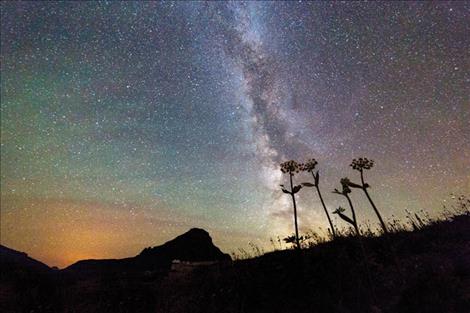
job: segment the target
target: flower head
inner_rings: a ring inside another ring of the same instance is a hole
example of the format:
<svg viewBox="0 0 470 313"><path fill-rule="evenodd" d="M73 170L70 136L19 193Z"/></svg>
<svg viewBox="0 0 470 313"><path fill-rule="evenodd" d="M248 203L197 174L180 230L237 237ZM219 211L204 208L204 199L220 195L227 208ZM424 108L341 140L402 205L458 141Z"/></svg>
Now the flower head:
<svg viewBox="0 0 470 313"><path fill-rule="evenodd" d="M356 159L353 159L352 163L349 165L355 170L361 171L365 169L368 170L372 168L374 164L374 161L367 158L360 158Z"/></svg>
<svg viewBox="0 0 470 313"><path fill-rule="evenodd" d="M342 178L340 181L341 184L343 189L342 192L344 195L350 193L351 193L351 191L350 187L351 181L350 182L349 178L345 177L346 178Z"/></svg>
<svg viewBox="0 0 470 313"><path fill-rule="evenodd" d="M300 164L293 160L291 160L280 164L281 168L281 171L284 173L288 173L292 175L294 175L294 173L299 173L302 169L304 165L302 164Z"/></svg>
<svg viewBox="0 0 470 313"><path fill-rule="evenodd" d="M345 212L345 209L340 206L339 208L334 211L333 210L333 214L339 214Z"/></svg>
<svg viewBox="0 0 470 313"><path fill-rule="evenodd" d="M308 159L306 163L302 165L302 171L312 172L315 168L318 163L314 158L310 158L312 159Z"/></svg>

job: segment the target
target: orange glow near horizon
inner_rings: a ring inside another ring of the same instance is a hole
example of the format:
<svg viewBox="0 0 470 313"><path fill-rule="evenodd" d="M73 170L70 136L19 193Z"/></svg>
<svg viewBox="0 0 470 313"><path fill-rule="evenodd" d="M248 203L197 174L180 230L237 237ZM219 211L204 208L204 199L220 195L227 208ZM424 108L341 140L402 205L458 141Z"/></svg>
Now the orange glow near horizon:
<svg viewBox="0 0 470 313"><path fill-rule="evenodd" d="M159 245L188 230L193 226L178 222L171 222L167 217L157 219L149 215L149 209L143 206L130 210L125 210L121 207L108 204L73 201L50 200L38 199L28 200L10 197L2 200L1 231L1 244L13 249L26 253L31 257L49 265L64 268L80 260L89 259L122 258L135 256L145 247ZM230 242L226 241L217 230L210 231L216 244L220 244L221 248L230 249L233 243L246 245L248 238L231 238ZM219 235L214 238L214 233Z"/></svg>
<svg viewBox="0 0 470 313"><path fill-rule="evenodd" d="M94 258L113 258L131 256L138 253L142 247L140 242L146 242L143 233L152 228L158 229L161 225L152 225L156 220L146 220L144 216L137 213L133 215L128 211L97 203L84 203L69 201L47 200L21 201L15 199L17 207L2 213L2 244L10 245L52 266L64 267L78 260ZM147 238L149 246L152 239L157 242L163 239L158 237L159 232L155 231L155 238ZM12 208L10 200L4 200L4 206Z"/></svg>

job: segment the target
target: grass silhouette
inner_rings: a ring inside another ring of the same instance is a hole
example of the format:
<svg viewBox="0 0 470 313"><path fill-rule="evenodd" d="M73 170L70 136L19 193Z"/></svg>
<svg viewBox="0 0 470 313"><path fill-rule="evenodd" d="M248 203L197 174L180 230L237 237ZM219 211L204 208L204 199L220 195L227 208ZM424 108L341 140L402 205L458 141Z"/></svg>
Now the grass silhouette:
<svg viewBox="0 0 470 313"><path fill-rule="evenodd" d="M470 201L465 198L438 218L431 219L425 218L422 213L414 213L407 219L393 221L396 227L390 228L388 233L376 232L369 226L358 235L338 227L337 237L331 240L312 241L310 247L306 241L302 246L310 248L302 250L302 266L298 266L296 255L290 249L268 252L264 255L235 262L232 275L222 280L224 284L235 280L236 289L224 285L224 290L230 290L230 299L243 299L243 312L354 312L411 313L418 312L437 313L448 312L461 313L468 312L468 296L469 286L465 283L470 275L470 267L467 262L469 236L470 218ZM392 257L392 250L397 252L397 256L404 278L398 272ZM227 306L229 312L242 312L233 302ZM418 229L418 218L423 222Z"/></svg>

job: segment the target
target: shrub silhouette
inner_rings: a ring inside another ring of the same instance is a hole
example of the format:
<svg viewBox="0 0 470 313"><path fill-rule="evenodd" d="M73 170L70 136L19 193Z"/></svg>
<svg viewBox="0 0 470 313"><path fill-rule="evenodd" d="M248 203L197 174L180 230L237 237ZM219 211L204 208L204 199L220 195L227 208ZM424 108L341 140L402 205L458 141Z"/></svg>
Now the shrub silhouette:
<svg viewBox="0 0 470 313"><path fill-rule="evenodd" d="M351 200L349 196L349 193L351 193L351 189L349 188L350 180L347 178L343 178L340 180L342 187L342 192L337 189L336 189L332 192L338 194L345 196L349 204L352 214L352 218L350 218L344 214L345 210L344 208L340 207L332 213L336 214L345 221L351 224L354 228L357 236L360 236L360 232L358 226L355 211Z"/></svg>
<svg viewBox="0 0 470 313"><path fill-rule="evenodd" d="M353 169L360 172L361 181L361 185L353 183L349 181L347 183L349 187L362 189L364 192L375 212L379 220L384 233L388 233L387 227L380 214L375 204L371 198L367 190L371 186L364 181L364 170L368 170L372 168L375 162L366 158L357 158L359 159L354 159L350 165Z"/></svg>
<svg viewBox="0 0 470 313"><path fill-rule="evenodd" d="M294 212L295 237L297 249L300 249L300 245L298 229L297 214L297 210L295 196L296 193L299 192L303 185L299 185L293 186L293 179L294 173L298 173L302 170L302 165L293 160L284 162L280 165L282 173L288 174L290 183L290 190L287 190L281 183L281 190L285 193L291 195L293 204Z"/></svg>
<svg viewBox="0 0 470 313"><path fill-rule="evenodd" d="M312 174L314 180L313 184L308 182L302 183L302 186L307 187L315 187L316 189L322 205L329 222L333 238L336 238L336 234L335 229L330 216L328 212L322 196L319 187L319 173L318 169L315 174L313 171L318 163L314 158L307 160L307 162L302 166L302 170L308 172Z"/></svg>

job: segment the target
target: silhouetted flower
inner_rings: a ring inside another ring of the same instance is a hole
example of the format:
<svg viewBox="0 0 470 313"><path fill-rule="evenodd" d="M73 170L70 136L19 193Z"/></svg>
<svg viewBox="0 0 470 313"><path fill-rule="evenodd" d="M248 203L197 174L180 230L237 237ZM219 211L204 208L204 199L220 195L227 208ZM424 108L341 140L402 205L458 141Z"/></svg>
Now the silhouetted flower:
<svg viewBox="0 0 470 313"><path fill-rule="evenodd" d="M360 158L356 159L353 159L352 163L349 165L355 170L361 171L365 169L368 170L372 168L374 164L374 161L367 158Z"/></svg>
<svg viewBox="0 0 470 313"><path fill-rule="evenodd" d="M297 213L297 209L296 205L295 194L301 191L302 185L293 185L293 179L294 173L299 173L302 169L304 165L300 164L293 160L289 160L280 164L282 173L289 173L290 190L286 189L284 185L280 185L282 192L287 193L285 194L290 194L292 199L294 212L295 239L297 248L300 249L300 244L298 232Z"/></svg>
<svg viewBox="0 0 470 313"><path fill-rule="evenodd" d="M355 217L353 214L353 219L352 219L343 213L347 210L343 209L345 208L339 207L334 212L333 210L333 214L336 214L342 219L348 223L354 226L357 235L360 236L359 231L357 224L356 220L355 222Z"/></svg>
<svg viewBox="0 0 470 313"><path fill-rule="evenodd" d="M362 186L358 184L351 182L349 178L345 177L340 180L340 182L343 188L343 193L351 193L351 191L350 187L355 188L362 188Z"/></svg>
<svg viewBox="0 0 470 313"><path fill-rule="evenodd" d="M292 175L294 175L294 173L298 173L302 170L303 166L303 164L300 164L295 161L296 160L291 160L280 164L281 168L281 171L284 173L288 173Z"/></svg>
<svg viewBox="0 0 470 313"><path fill-rule="evenodd" d="M360 171L361 183L363 185L354 184L356 183L347 182L349 187L357 188L361 188L364 192L375 212L383 229L384 233L388 233L387 227L380 214L375 204L371 198L367 189L371 186L365 182L364 177L364 169L368 170L372 168L375 162L366 158L360 158L358 159L354 159L350 165L354 170Z"/></svg>
<svg viewBox="0 0 470 313"><path fill-rule="evenodd" d="M312 159L308 159L306 163L302 164L302 171L312 172L315 168L318 163L314 158L310 158Z"/></svg>
<svg viewBox="0 0 470 313"><path fill-rule="evenodd" d="M345 196L348 201L350 208L351 208L352 218L351 218L344 214L345 210L344 208L340 207L336 210L332 212L340 217L340 218L354 226L357 235L360 236L360 232L357 224L356 215L352 202L348 194L352 192L351 191L350 187L359 188L363 187L350 181L350 179L346 177L345 177L340 180L340 182L342 186L342 191L337 190L339 189L334 189L333 193L339 194Z"/></svg>
<svg viewBox="0 0 470 313"><path fill-rule="evenodd" d="M287 243L287 244L291 244L296 245L297 241L295 234L292 235L284 238L283 237L283 241ZM311 236L307 234L308 235L299 236L299 242L303 243L304 242L312 238L311 237Z"/></svg>
<svg viewBox="0 0 470 313"><path fill-rule="evenodd" d="M291 243L294 244L296 243L296 239L295 235L291 235L293 236L289 236L282 239L287 243Z"/></svg>
<svg viewBox="0 0 470 313"><path fill-rule="evenodd" d="M337 207L339 208L335 210L334 209L333 214L337 214L345 212L345 209L340 206L341 207Z"/></svg>
<svg viewBox="0 0 470 313"><path fill-rule="evenodd" d="M314 173L315 166L319 163L313 158L310 159L308 159L306 163L302 165L302 171L306 171L312 174L313 179L313 183L307 182L301 183L302 186L307 187L315 187L318 193L320 200L328 219L331 229L331 233L335 239L336 235L336 234L333 223L331 219L325 204L322 197L319 186L319 183L320 175L318 170Z"/></svg>

